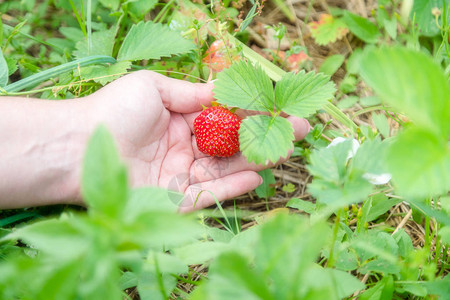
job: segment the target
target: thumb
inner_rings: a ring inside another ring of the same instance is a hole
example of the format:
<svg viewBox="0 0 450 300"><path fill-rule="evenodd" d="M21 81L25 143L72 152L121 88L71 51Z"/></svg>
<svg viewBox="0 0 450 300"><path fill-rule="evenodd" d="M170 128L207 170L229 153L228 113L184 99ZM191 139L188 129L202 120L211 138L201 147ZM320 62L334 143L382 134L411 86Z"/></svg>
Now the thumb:
<svg viewBox="0 0 450 300"><path fill-rule="evenodd" d="M152 84L159 92L165 108L171 111L181 113L190 113L202 110L202 105L206 106L210 106L211 101L213 101L213 94L212 90L214 87L213 83L194 83L186 81L170 78L155 72L144 70L146 71L141 71L135 72L136 76L141 76L148 80L149 84Z"/></svg>

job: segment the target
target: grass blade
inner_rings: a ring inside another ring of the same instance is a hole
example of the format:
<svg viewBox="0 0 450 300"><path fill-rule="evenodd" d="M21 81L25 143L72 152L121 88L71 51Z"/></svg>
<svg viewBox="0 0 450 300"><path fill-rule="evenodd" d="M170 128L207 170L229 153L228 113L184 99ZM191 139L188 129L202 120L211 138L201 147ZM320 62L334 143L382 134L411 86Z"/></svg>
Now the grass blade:
<svg viewBox="0 0 450 300"><path fill-rule="evenodd" d="M113 57L100 55L95 55L93 56L85 57L74 61L63 64L41 72L35 74L13 83L8 85L4 87L4 91L6 91L1 94L6 95L10 92L17 92L34 86L49 79L53 78L57 76L66 72L71 71L80 67L96 64L110 63L111 64L117 62Z"/></svg>

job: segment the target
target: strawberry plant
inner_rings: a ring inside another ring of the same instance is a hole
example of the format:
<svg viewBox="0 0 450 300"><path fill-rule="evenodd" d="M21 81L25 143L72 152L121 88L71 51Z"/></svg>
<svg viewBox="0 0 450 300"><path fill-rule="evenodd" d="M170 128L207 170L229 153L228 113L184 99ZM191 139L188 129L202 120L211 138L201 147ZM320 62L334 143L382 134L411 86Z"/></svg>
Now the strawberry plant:
<svg viewBox="0 0 450 300"><path fill-rule="evenodd" d="M261 164L267 161L276 162L282 157L286 157L293 144L294 137L291 123L279 115L283 112L299 117L306 117L322 107L328 100L332 99L335 90L333 84L326 75L320 74L300 72L298 74L288 73L277 82L274 90L272 82L267 74L258 65L254 66L244 61L233 64L229 69L218 74L214 91L216 99L219 103L244 109L268 113L270 115L259 115L249 116L243 120L239 132L239 140L242 153L249 161Z"/></svg>

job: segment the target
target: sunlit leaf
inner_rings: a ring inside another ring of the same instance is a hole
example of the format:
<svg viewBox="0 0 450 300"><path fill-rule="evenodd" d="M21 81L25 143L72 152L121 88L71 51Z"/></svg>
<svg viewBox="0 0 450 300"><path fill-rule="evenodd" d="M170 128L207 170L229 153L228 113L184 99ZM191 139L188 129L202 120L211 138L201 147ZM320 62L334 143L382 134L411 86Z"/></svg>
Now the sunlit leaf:
<svg viewBox="0 0 450 300"><path fill-rule="evenodd" d="M327 14L322 14L319 21L315 21L308 24L311 33L317 44L321 45L325 45L336 42L338 40L343 38L348 32L347 26L343 20L332 16Z"/></svg>
<svg viewBox="0 0 450 300"><path fill-rule="evenodd" d="M278 117L271 117L263 115L257 115L248 117L242 121L241 126L239 131L240 149L245 157L251 162L258 164L266 163L266 161L276 162L282 157L286 157L293 146L294 135L292 126L290 122L284 118Z"/></svg>
<svg viewBox="0 0 450 300"><path fill-rule="evenodd" d="M248 110L267 111L272 112L274 108L273 91L273 86L272 82L266 73L261 68L259 65L254 66L244 61L239 61L239 62L232 64L230 68L218 73L213 92L219 103Z"/></svg>
<svg viewBox="0 0 450 300"><path fill-rule="evenodd" d="M360 39L368 43L376 43L381 35L379 31L377 26L365 18L351 13L349 11L345 11L344 16L344 20L350 31Z"/></svg>
<svg viewBox="0 0 450 300"><path fill-rule="evenodd" d="M140 23L133 25L124 40L118 54L118 60L130 60L132 61L146 59L159 59L162 57L169 57L173 55L177 55L186 53L192 50L195 46L192 41L183 38L178 32L170 30L167 26L160 23L144 22L140 22Z"/></svg>
<svg viewBox="0 0 450 300"><path fill-rule="evenodd" d="M81 189L83 198L93 211L112 216L117 216L124 206L128 192L127 183L127 176L125 167L120 161L119 155L113 138L108 132L106 128L101 126L95 132L89 141L83 163L82 181L82 185Z"/></svg>
<svg viewBox="0 0 450 300"><path fill-rule="evenodd" d="M340 54L336 54L330 56L326 58L320 67L319 71L327 75L333 75L340 67L344 62L345 60L345 56Z"/></svg>
<svg viewBox="0 0 450 300"><path fill-rule="evenodd" d="M275 89L275 104L278 111L281 110L289 114L299 117L307 117L321 108L328 101L333 98L335 90L334 84L330 81L330 77L321 73L317 74L313 72L306 73L302 71L296 74L292 73L287 73L281 80L277 82Z"/></svg>

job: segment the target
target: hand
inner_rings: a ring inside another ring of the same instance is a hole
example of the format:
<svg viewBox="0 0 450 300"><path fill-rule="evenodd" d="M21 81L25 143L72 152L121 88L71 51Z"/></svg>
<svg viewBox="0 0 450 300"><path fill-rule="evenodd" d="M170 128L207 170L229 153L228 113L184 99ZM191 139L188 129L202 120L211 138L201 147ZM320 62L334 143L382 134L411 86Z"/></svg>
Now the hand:
<svg viewBox="0 0 450 300"><path fill-rule="evenodd" d="M238 196L252 190L262 183L262 179L256 172L274 165L257 165L250 163L239 153L229 158L210 157L199 152L193 134L193 121L202 110L202 105L207 106L213 101L213 83L203 84L193 83L172 79L150 71L140 71L120 78L88 97L87 101L92 101L94 124L104 123L115 137L122 155L128 165L132 186L159 186L186 194L179 211L189 211L206 207L215 203L213 195L220 201ZM292 117L287 117L293 126L296 140L303 139L310 129L307 120Z"/></svg>

